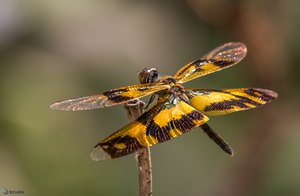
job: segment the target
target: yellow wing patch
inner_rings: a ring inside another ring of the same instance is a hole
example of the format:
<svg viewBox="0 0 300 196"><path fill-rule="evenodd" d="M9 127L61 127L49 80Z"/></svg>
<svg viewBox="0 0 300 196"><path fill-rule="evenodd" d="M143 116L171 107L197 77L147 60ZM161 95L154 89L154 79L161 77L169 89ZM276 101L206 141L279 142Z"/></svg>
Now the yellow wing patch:
<svg viewBox="0 0 300 196"><path fill-rule="evenodd" d="M158 103L136 120L111 135L98 144L93 151L92 156L94 160L99 160L99 157L112 158L123 156L136 151L141 148L147 146L151 146L155 144L169 140L191 130L191 129L200 125L208 121L208 118L186 103L182 101L177 97L166 98ZM102 156L104 152L107 156ZM101 149L99 149L100 145ZM99 151L103 152L99 153Z"/></svg>
<svg viewBox="0 0 300 196"><path fill-rule="evenodd" d="M167 106L163 109L154 117L154 121L158 126L162 127L167 126L169 125L171 120L177 120L181 119L183 115L187 114L193 111L194 109L190 106L182 101L178 101L178 103L173 103L177 106L168 108Z"/></svg>
<svg viewBox="0 0 300 196"><path fill-rule="evenodd" d="M147 137L151 136L155 138L160 142L162 142L178 136L184 133L189 131L193 128L198 126L208 121L208 118L199 112L194 108L178 98L173 100L173 103L169 103L164 105L163 109L153 118L153 122L147 127L147 131L146 133Z"/></svg>
<svg viewBox="0 0 300 196"><path fill-rule="evenodd" d="M276 93L270 90L254 88L242 88L238 89L217 90L201 89L188 89L188 96L190 100L192 106L206 114L211 115L222 115L238 111L254 108L265 104L271 101L277 97Z"/></svg>

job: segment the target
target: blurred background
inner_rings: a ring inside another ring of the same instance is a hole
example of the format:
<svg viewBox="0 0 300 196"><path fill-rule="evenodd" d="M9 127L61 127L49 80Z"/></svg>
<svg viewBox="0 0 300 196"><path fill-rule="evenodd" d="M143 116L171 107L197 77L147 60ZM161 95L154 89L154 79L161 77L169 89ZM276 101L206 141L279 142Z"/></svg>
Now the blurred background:
<svg viewBox="0 0 300 196"><path fill-rule="evenodd" d="M134 155L108 161L94 162L89 157L90 151L96 143L128 123L126 112L122 106L91 111L75 112L51 111L48 106L55 101L73 97L97 94L112 88L138 83L137 74L145 67L156 67L162 75L172 75L185 64L200 57L216 47L230 41L242 41L248 46L248 55L242 62L232 68L197 79L184 85L190 87L223 89L224 88L255 87L271 89L279 93L279 97L276 101L261 108L219 117L210 117L209 124L236 150L236 157L231 157L223 152L198 128L189 133L168 142L152 147L153 183L153 195L210 195L214 196L251 195L286 195L293 196L300 195L300 153L300 120L299 88L300 40L299 35L300 1L260 0L190 0L158 1L58 0L0 0L0 137L0 188L23 191L25 195L37 196L42 195L138 195L138 178Z"/></svg>

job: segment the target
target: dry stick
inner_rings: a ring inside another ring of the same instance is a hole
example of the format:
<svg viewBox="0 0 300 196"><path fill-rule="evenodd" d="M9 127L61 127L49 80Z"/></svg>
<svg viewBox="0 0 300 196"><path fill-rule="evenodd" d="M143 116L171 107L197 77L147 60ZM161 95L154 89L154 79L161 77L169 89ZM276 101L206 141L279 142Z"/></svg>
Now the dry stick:
<svg viewBox="0 0 300 196"><path fill-rule="evenodd" d="M152 196L152 174L151 157L150 148L148 147L144 147L136 152L136 158L139 174L139 196ZM145 105L145 103L137 99L127 103L125 106L129 120L131 121L135 120L140 116L143 114L143 109Z"/></svg>

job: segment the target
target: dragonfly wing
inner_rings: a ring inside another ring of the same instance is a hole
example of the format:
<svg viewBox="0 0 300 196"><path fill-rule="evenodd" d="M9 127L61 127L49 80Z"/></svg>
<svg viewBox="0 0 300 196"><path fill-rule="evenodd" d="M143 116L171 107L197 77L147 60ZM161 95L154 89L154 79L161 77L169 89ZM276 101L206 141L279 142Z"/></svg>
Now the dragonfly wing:
<svg viewBox="0 0 300 196"><path fill-rule="evenodd" d="M206 75L226 68L236 64L242 60L246 55L247 49L244 43L238 42L231 42L223 45L215 49L204 56L200 59L192 62L186 65L179 70L174 76L178 83L183 83L189 81L198 77Z"/></svg>
<svg viewBox="0 0 300 196"><path fill-rule="evenodd" d="M194 108L183 101L178 97L171 96L164 99L160 99L160 101L136 120L114 133L95 146L91 154L91 158L95 161L120 157L134 152L143 147L149 146L169 140L191 130L192 128L197 127L208 121L208 118Z"/></svg>
<svg viewBox="0 0 300 196"><path fill-rule="evenodd" d="M170 87L161 83L152 83L150 84L140 84L129 86L119 88L110 90L98 95L88 96L59 101L51 105L50 108L60 110L75 111L84 110L88 110L106 107L115 106L113 105L123 104L137 98L140 98L156 92Z"/></svg>
<svg viewBox="0 0 300 196"><path fill-rule="evenodd" d="M272 101L277 98L277 93L273 91L265 89L255 88L240 88L238 89L226 89L222 90L200 89L187 89L187 96L189 97L191 105L200 111L206 114L211 115L222 115L238 111L254 108L258 107Z"/></svg>

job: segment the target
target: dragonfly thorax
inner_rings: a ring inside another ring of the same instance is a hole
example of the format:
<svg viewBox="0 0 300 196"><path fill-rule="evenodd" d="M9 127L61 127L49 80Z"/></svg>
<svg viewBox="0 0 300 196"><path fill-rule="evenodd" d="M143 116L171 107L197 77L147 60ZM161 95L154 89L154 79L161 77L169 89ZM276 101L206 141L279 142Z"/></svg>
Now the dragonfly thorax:
<svg viewBox="0 0 300 196"><path fill-rule="evenodd" d="M171 87L175 85L176 85L176 80L171 76L165 76L161 77L160 81L167 85L170 85Z"/></svg>

